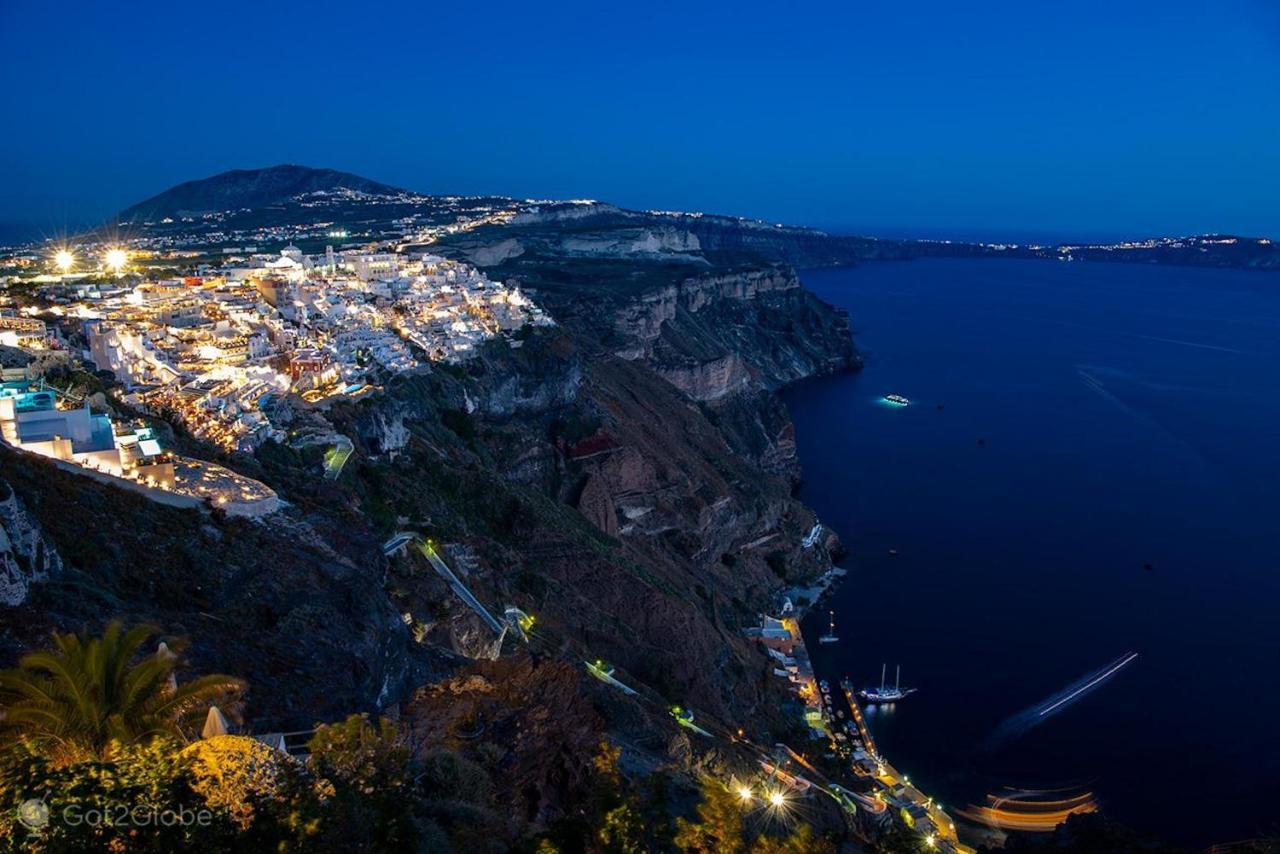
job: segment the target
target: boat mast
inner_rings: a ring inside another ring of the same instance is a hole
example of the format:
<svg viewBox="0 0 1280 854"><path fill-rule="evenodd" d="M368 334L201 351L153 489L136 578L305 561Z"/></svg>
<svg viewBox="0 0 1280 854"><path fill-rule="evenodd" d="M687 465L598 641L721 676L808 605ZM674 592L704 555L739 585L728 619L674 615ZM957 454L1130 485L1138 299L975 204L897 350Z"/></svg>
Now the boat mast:
<svg viewBox="0 0 1280 854"><path fill-rule="evenodd" d="M886 670L887 668L887 663L882 663L882 679L880 689L883 694L885 687Z"/></svg>
<svg viewBox="0 0 1280 854"><path fill-rule="evenodd" d="M896 666L895 681L895 692L899 692L900 682L900 665Z"/></svg>

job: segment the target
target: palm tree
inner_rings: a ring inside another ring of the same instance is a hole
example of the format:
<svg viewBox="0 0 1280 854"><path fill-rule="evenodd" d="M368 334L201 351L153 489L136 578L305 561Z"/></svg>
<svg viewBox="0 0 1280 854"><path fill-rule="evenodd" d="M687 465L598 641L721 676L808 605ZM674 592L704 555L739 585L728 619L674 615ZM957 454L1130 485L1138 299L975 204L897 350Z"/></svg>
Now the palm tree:
<svg viewBox="0 0 1280 854"><path fill-rule="evenodd" d="M162 644L154 653L138 659L138 650L158 630L146 624L125 630L119 621L109 622L101 637L54 634L54 650L30 652L21 658L18 667L0 672L0 746L24 738L65 762L108 755L113 742L136 744L160 734L182 735L184 729L197 722L214 702L232 700L246 685L240 680L223 674L207 675L179 685L174 678L183 644L171 641L175 651Z"/></svg>

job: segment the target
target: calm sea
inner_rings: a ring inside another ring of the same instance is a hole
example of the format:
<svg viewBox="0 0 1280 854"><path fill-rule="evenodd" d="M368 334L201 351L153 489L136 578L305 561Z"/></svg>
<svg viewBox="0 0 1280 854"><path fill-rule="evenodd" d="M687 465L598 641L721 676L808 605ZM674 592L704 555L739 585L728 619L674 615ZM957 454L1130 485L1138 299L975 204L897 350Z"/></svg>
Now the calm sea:
<svg viewBox="0 0 1280 854"><path fill-rule="evenodd" d="M975 804L1007 787L1087 787L1112 817L1167 840L1196 845L1280 830L1280 275L1167 267L1002 260L921 260L804 273L805 285L848 311L867 366L862 373L810 382L787 392L806 478L801 495L851 548L850 577L832 597L840 644L810 647L820 674L877 684L882 662L902 665L903 682L920 690L891 711L872 714L872 727L885 756L947 805ZM1006 720L1046 702L1132 650L1132 663L998 743L991 738ZM878 402L886 392L906 395L913 405L899 410ZM817 635L826 611L812 614L805 631Z"/></svg>

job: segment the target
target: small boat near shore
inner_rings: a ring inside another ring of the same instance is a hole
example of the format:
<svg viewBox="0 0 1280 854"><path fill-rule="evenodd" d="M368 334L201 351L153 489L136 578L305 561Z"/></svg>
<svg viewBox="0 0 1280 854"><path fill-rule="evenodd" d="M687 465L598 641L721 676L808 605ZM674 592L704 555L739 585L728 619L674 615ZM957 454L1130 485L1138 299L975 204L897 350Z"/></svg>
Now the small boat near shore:
<svg viewBox="0 0 1280 854"><path fill-rule="evenodd" d="M868 688L860 690L857 694L866 702L872 704L882 704L893 703L906 697L918 690L913 688L902 689L900 685L900 664L896 669L894 686L887 686L886 678L887 664L882 664L882 678L879 688Z"/></svg>
<svg viewBox="0 0 1280 854"><path fill-rule="evenodd" d="M835 643L839 641L839 637L836 635L834 621L834 611L829 611L829 631L819 637L819 643L824 644Z"/></svg>
<svg viewBox="0 0 1280 854"><path fill-rule="evenodd" d="M888 394L883 396L882 400L887 403L897 406L904 407L910 404L909 399L904 396L894 393L896 394Z"/></svg>

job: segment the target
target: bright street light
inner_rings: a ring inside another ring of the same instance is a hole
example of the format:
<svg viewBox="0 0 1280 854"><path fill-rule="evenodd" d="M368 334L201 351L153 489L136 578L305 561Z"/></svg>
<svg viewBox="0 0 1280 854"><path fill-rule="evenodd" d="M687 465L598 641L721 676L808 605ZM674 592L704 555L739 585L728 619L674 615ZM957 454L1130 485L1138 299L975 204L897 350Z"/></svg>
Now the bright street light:
<svg viewBox="0 0 1280 854"><path fill-rule="evenodd" d="M114 248L105 253L105 263L107 267L113 269L118 275L127 262L128 258L127 254L124 249Z"/></svg>
<svg viewBox="0 0 1280 854"><path fill-rule="evenodd" d="M737 793L740 800L744 802L750 802L753 798L753 792L751 788L747 786L743 786L739 788Z"/></svg>
<svg viewBox="0 0 1280 854"><path fill-rule="evenodd" d="M56 252L54 259L56 265L63 274L68 273L73 266L75 259L72 252L66 249L61 249Z"/></svg>

